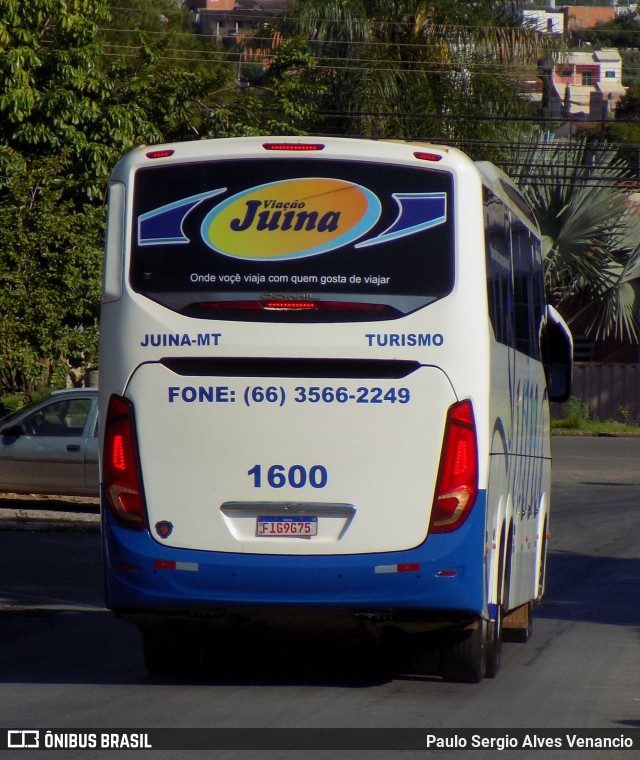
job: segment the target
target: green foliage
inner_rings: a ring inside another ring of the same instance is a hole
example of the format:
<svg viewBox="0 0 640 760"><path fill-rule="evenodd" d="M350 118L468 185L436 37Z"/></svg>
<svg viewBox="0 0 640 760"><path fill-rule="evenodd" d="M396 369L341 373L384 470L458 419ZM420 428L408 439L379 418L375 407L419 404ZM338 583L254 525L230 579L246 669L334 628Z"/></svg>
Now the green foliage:
<svg viewBox="0 0 640 760"><path fill-rule="evenodd" d="M309 39L309 47L323 73L326 90L321 106L326 130L333 133L396 138L412 138L453 141L472 152L477 140L510 139L512 119L529 114L530 105L518 96L516 67L533 63L538 53L539 35L519 27L519 16L506 11L504 2L467 3L460 0L405 0L401 2L386 0L301 0L293 3L284 27L286 33L301 34Z"/></svg>
<svg viewBox="0 0 640 760"><path fill-rule="evenodd" d="M42 384L63 385L69 370L96 362L97 316L101 263L103 208L86 203L80 208L72 199L62 199L56 182L68 165L68 157L26 158L7 147L0 149L0 173L3 177L0 192L0 278L4 285L0 292L0 347L0 383L5 389L30 391Z"/></svg>
<svg viewBox="0 0 640 760"><path fill-rule="evenodd" d="M0 395L0 419L1 419L17 411L24 406L27 400L23 394L8 394L4 395Z"/></svg>
<svg viewBox="0 0 640 760"><path fill-rule="evenodd" d="M0 382L5 389L31 391L39 385L64 384L69 371L95 361L103 220L102 196L110 167L122 148L133 145L131 124L112 117L109 131L104 127L109 108L110 80L99 67L98 25L106 20L107 8L104 0L44 0L36 4L7 0L0 7L0 231L0 276L4 285L0 293Z"/></svg>
<svg viewBox="0 0 640 760"><path fill-rule="evenodd" d="M158 0L151 3L142 3L137 0L110 0L111 16L109 27L101 30L100 39L103 50L102 67L107 71L110 82L109 105L116 117L136 115L128 124L138 133L127 136L133 140L132 144L164 142L202 137L208 134L210 94L232 85L233 77L230 67L221 63L224 57L211 40L201 40L192 30L190 13L173 0ZM110 129L112 125L108 121L105 128Z"/></svg>
<svg viewBox="0 0 640 760"><path fill-rule="evenodd" d="M37 158L66 151L72 173L65 184L74 193L80 175L104 179L107 175L109 159L93 132L100 117L100 103L108 85L96 64L99 48L96 37L99 23L106 18L106 5L100 0L48 0L35 4L7 0L0 9L0 24L3 53L0 58L0 143L11 147L28 158ZM87 198L95 197L98 191L95 182L87 182L84 188Z"/></svg>
<svg viewBox="0 0 640 760"><path fill-rule="evenodd" d="M596 417L592 417L585 401L573 395L562 408L562 415L552 421L552 429L555 434L582 435L596 435L613 436L617 435L636 436L640 435L640 426L630 421L631 410L622 406L618 410L618 420L610 419L603 422Z"/></svg>
<svg viewBox="0 0 640 760"><path fill-rule="evenodd" d="M589 421L590 417L588 407L584 401L574 396L572 396L567 403L567 408L566 415L564 418L564 427L571 429L578 429L584 426Z"/></svg>
<svg viewBox="0 0 640 760"><path fill-rule="evenodd" d="M601 339L613 334L618 339L639 340L636 291L640 280L640 229L636 218L637 212L629 203L627 184L629 168L613 149L605 143L596 145L582 139L569 144L562 142L534 142L529 147L516 150L510 160L517 168L511 171L535 213L541 227L547 294L569 322L584 324L585 333Z"/></svg>
<svg viewBox="0 0 640 760"><path fill-rule="evenodd" d="M208 101L202 103L200 134L205 137L225 137L267 134L276 135L303 134L317 126L320 122L317 114L318 100L326 88L318 74L313 56L308 53L306 39L300 36L283 39L276 37L277 30L268 28L260 30L259 40L247 35L241 46L233 55L238 58L237 70L238 78L226 86L213 91ZM271 42L268 47L273 49L266 69L261 59L255 63L243 61L247 52L264 43L265 38Z"/></svg>
<svg viewBox="0 0 640 760"><path fill-rule="evenodd" d="M193 72L170 73L149 47L139 47L126 56L108 57L101 29L109 28L109 4L104 0L41 0L37 3L7 0L0 6L0 270L3 286L0 296L0 384L7 389L31 392L40 385L63 385L82 376L82 368L95 364L104 216L103 200L108 173L121 154L143 141L156 141L186 132L185 99L193 93Z"/></svg>
<svg viewBox="0 0 640 760"><path fill-rule="evenodd" d="M266 127L266 134L301 134L313 127L317 128L319 124L316 111L319 98L326 92L326 87L319 79L315 60L308 51L306 39L299 36L283 40L275 49L272 61L265 75L265 85L268 89L275 113L269 115Z"/></svg>
<svg viewBox="0 0 640 760"><path fill-rule="evenodd" d="M0 279L0 388L29 395L38 387L80 382L84 371L96 363L104 219L104 196L109 172L121 155L139 144L212 136L303 131L313 118L313 93L322 87L314 78L313 61L299 40L287 41L277 53L265 84L246 98L234 85L234 69L210 40L202 41L192 32L190 15L174 0L156 0L152 3L135 0L4 0L0 5Z"/></svg>
<svg viewBox="0 0 640 760"><path fill-rule="evenodd" d="M640 85L634 85L629 88L624 96L620 99L615 112L615 116L616 120L625 120L632 119L638 121L640 120Z"/></svg>

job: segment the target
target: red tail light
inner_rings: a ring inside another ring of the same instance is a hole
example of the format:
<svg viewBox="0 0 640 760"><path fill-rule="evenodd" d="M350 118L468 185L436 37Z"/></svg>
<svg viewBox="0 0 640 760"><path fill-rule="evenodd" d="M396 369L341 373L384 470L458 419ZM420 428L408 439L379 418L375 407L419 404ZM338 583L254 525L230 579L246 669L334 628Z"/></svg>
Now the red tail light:
<svg viewBox="0 0 640 760"><path fill-rule="evenodd" d="M431 517L430 533L443 533L452 531L461 526L468 516L476 500L478 488L478 462L476 429L473 408L470 400L465 400L450 407L447 418L437 486Z"/></svg>
<svg viewBox="0 0 640 760"><path fill-rule="evenodd" d="M146 527L145 507L139 463L132 406L130 402L117 396L112 396L109 403L105 428L103 455L103 486L108 504L113 514L120 523L128 527L142 529Z"/></svg>

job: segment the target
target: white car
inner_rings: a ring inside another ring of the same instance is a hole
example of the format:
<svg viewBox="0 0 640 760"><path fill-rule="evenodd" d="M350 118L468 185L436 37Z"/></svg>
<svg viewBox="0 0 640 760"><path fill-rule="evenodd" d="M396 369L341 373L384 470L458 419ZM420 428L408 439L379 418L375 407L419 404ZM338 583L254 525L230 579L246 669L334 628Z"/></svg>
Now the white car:
<svg viewBox="0 0 640 760"><path fill-rule="evenodd" d="M99 496L97 387L56 391L45 399L29 405L0 421L0 491L4 492L85 496Z"/></svg>

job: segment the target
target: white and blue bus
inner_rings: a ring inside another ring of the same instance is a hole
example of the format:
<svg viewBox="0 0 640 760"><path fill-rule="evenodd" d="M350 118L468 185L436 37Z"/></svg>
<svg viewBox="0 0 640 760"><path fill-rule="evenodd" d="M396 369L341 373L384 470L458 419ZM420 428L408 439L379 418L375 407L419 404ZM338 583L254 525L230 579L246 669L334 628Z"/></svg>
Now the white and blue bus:
<svg viewBox="0 0 640 760"><path fill-rule="evenodd" d="M441 145L334 138L269 138L251 137L178 143L136 149L120 160L111 177L101 325L100 410L103 427L101 478L106 599L110 609L141 627L148 670L155 674L195 665L215 628L251 625L409 634L440 630L441 674L449 680L475 681L498 672L502 634L527 640L532 609L543 593L550 499L550 401L567 397L571 372L571 338L559 314L545 304L538 225L516 187L499 169Z"/></svg>

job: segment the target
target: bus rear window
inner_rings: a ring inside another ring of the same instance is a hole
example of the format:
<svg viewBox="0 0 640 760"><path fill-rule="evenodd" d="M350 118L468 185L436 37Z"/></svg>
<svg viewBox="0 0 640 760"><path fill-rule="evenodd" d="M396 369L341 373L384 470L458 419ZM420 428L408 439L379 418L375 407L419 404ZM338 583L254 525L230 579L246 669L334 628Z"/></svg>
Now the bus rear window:
<svg viewBox="0 0 640 760"><path fill-rule="evenodd" d="M134 290L172 309L195 317L273 321L341 321L390 319L411 312L449 293L453 286L453 200L451 176L447 172L353 161L289 159L226 160L139 168L134 179L134 220L131 247L130 284Z"/></svg>

